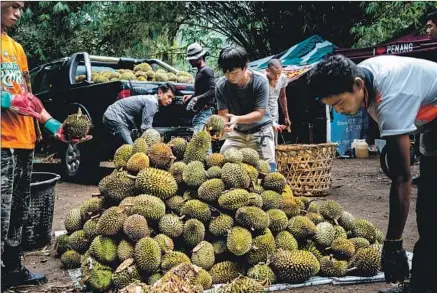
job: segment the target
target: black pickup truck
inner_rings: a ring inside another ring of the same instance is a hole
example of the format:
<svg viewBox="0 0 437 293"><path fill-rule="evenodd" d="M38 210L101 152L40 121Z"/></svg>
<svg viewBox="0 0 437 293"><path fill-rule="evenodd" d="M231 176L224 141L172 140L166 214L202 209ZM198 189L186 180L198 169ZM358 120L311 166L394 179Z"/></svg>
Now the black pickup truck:
<svg viewBox="0 0 437 293"><path fill-rule="evenodd" d="M154 94L162 82L130 80L120 80L98 83L92 82L92 72L115 71L121 69L133 69L136 64L147 63L155 70L160 69L177 74L178 70L167 64L157 59L141 59L92 56L85 52L79 53L41 65L31 70L31 79L33 92L42 102L47 110L53 117L62 122L69 114L77 113L79 107L89 118L92 125L90 133L94 136L92 140L78 145L67 145L45 136L42 142L37 145L36 151L54 155L61 159L64 180L88 179L97 177L100 162L110 159L121 143L112 135L108 131L102 123L103 114L110 105L119 99L141 94ZM182 102L182 95L195 93L193 84L174 82L177 92L175 101L167 107L162 107L155 117L153 127L160 132L166 143L173 137L179 136L189 139L192 134L192 122L193 112L188 112ZM83 80L76 79L80 75L84 76Z"/></svg>

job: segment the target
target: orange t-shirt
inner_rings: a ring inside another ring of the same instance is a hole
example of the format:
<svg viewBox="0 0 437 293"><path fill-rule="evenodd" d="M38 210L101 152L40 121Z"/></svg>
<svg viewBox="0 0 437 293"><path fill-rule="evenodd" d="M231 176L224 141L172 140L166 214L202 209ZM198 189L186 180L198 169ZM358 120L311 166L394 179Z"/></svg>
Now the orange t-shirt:
<svg viewBox="0 0 437 293"><path fill-rule="evenodd" d="M4 32L2 32L1 51L0 62L1 60L1 84L2 90L7 91L14 94L18 94L27 91L25 76L29 74L27 59L22 46L16 42ZM1 112L1 148L32 149L35 147L36 136L33 117L25 116L2 109Z"/></svg>

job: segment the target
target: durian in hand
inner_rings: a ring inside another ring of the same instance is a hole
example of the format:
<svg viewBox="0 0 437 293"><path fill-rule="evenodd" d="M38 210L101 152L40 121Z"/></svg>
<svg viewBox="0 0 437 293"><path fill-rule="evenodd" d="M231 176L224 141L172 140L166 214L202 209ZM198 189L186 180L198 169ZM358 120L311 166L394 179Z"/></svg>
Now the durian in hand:
<svg viewBox="0 0 437 293"><path fill-rule="evenodd" d="M70 115L65 119L62 128L63 126L63 131L66 139L69 140L77 138L83 138L86 136L90 129L91 124L87 116L82 114L81 109L79 108L78 112L79 113Z"/></svg>

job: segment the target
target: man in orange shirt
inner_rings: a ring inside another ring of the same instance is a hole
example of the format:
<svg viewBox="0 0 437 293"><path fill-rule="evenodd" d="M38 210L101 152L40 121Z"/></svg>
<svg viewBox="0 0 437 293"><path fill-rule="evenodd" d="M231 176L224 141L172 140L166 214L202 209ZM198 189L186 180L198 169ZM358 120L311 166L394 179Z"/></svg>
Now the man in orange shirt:
<svg viewBox="0 0 437 293"><path fill-rule="evenodd" d="M32 166L36 138L34 118L42 125L43 129L60 140L66 142L63 132L61 123L53 118L44 108L39 100L31 94L30 78L26 55L21 45L7 35L6 30L14 25L20 17L24 2L1 2L1 17L2 43L0 55L1 65L1 163L1 229L2 287L21 285L36 284L46 281L46 277L41 274L34 274L21 265L20 256L20 248L23 225L28 213L30 197L30 189ZM74 144L91 139L91 135L81 140L70 141Z"/></svg>

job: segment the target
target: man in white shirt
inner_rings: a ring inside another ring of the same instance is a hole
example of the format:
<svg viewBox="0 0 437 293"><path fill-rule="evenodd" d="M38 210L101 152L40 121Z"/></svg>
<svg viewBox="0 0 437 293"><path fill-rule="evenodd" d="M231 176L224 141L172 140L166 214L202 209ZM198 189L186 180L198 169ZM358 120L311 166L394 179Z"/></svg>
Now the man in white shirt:
<svg viewBox="0 0 437 293"><path fill-rule="evenodd" d="M268 101L269 111L272 118L273 124L273 128L275 131L275 145L279 144L278 143L278 132L282 132L286 128L290 126L291 124L288 114L287 102L286 89L288 82L287 78L282 71L282 65L279 59L271 59L268 63L268 67L266 70L266 76L269 82L269 96ZM281 106L282 112L284 116L284 125L279 125L278 99Z"/></svg>

